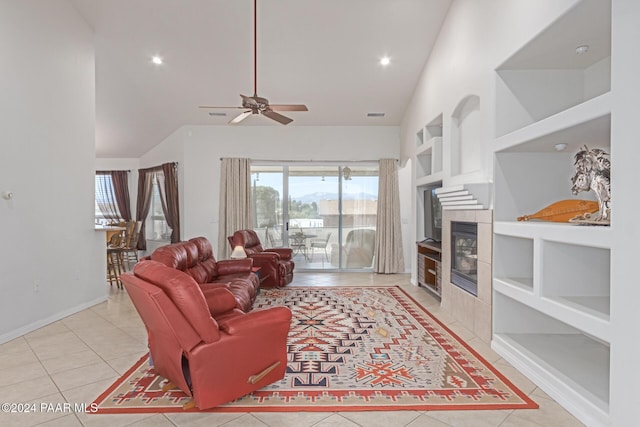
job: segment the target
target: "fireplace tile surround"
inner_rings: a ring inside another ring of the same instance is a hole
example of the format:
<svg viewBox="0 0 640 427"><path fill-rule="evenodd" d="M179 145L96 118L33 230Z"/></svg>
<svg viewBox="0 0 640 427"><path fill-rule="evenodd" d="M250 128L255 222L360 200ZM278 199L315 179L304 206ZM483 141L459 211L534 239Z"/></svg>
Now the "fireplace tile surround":
<svg viewBox="0 0 640 427"><path fill-rule="evenodd" d="M441 307L464 326L473 332L486 343L490 343L492 332L492 232L493 210L443 210L442 249L442 290ZM451 222L458 222L477 223L478 230L477 239L478 297L474 296L451 283Z"/></svg>

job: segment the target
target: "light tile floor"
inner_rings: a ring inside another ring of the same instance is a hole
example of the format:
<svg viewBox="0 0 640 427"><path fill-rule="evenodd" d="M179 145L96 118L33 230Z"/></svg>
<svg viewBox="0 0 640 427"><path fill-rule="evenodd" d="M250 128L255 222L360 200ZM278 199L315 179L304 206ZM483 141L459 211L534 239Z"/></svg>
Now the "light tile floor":
<svg viewBox="0 0 640 427"><path fill-rule="evenodd" d="M0 426L199 426L290 426L339 427L356 426L466 426L506 427L513 426L581 426L582 424L469 331L458 324L440 310L439 303L424 290L410 285L408 275L381 275L361 273L302 273L298 272L292 285L305 286L399 285L476 350L540 405L539 410L432 411L405 411L282 413L230 413L214 414L204 413L168 414L98 415L64 410L64 403L79 404L91 402L146 352L146 335L144 327L124 290L109 289L109 300L6 343L0 345L0 403L10 402L36 405L36 413L0 413ZM56 404L60 404L61 410L54 410Z"/></svg>

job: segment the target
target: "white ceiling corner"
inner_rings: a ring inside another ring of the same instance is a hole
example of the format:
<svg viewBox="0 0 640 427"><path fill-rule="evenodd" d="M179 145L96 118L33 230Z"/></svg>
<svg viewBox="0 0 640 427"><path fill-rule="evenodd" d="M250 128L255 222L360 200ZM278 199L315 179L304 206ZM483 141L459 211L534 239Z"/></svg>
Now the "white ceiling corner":
<svg viewBox="0 0 640 427"><path fill-rule="evenodd" d="M225 110L227 117L212 117L198 105L240 106L240 94L253 95L253 0L70 0L95 32L96 54L96 148L98 157L139 157L183 125L225 125L241 110ZM273 104L300 103L308 105L309 111L285 113L295 121L287 126L348 125L399 125L448 9L451 0L258 0L258 95L268 98ZM246 120L239 126L272 125L266 117L256 116ZM156 54L164 58L164 66L154 66L149 60ZM383 55L391 56L391 65L383 68L378 62ZM385 112L384 118L367 118L368 112Z"/></svg>

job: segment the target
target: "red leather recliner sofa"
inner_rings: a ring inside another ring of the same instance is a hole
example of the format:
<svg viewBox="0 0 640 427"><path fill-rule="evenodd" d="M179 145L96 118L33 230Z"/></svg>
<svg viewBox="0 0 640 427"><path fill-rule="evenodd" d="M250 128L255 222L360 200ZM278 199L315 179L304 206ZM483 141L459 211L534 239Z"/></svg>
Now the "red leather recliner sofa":
<svg viewBox="0 0 640 427"><path fill-rule="evenodd" d="M287 361L286 342L291 320L291 311L285 307L276 307L245 313L236 308L236 298L224 286L211 291L207 300L193 278L181 271L166 266L156 261L144 260L135 265L132 273L121 274L121 279L149 334L149 344L155 371L190 396L199 409L206 409L228 402L280 379L284 377Z"/></svg>
<svg viewBox="0 0 640 427"><path fill-rule="evenodd" d="M211 244L206 237L196 237L187 241L171 244L157 248L148 258L161 263L167 266L184 272L191 276L198 284L206 297L211 290L222 287L227 288L234 296L240 310L247 312L251 310L260 286L260 281L256 274L252 273L252 267L253 263L251 259L231 260L216 261Z"/></svg>
<svg viewBox="0 0 640 427"><path fill-rule="evenodd" d="M228 239L232 249L239 245L243 247L248 258L253 260L253 265L261 268L260 273L261 286L266 287L284 287L292 281L295 264L292 258L292 248L272 248L264 249L255 231L253 230L240 230L233 233L233 236L229 236Z"/></svg>

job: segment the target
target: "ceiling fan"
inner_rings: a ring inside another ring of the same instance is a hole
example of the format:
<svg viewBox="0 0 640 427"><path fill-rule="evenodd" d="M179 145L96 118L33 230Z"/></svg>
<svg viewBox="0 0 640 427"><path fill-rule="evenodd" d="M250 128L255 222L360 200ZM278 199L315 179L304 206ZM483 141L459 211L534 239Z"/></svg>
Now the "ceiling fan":
<svg viewBox="0 0 640 427"><path fill-rule="evenodd" d="M239 95L242 99L242 105L238 107L200 106L202 108L244 109L246 110L228 122L231 124L235 124L239 123L248 117L253 114L261 114L284 125L294 120L279 113L276 111L308 111L307 106L300 104L270 104L268 99L261 97L257 95L257 0L254 0L254 92L253 96Z"/></svg>

